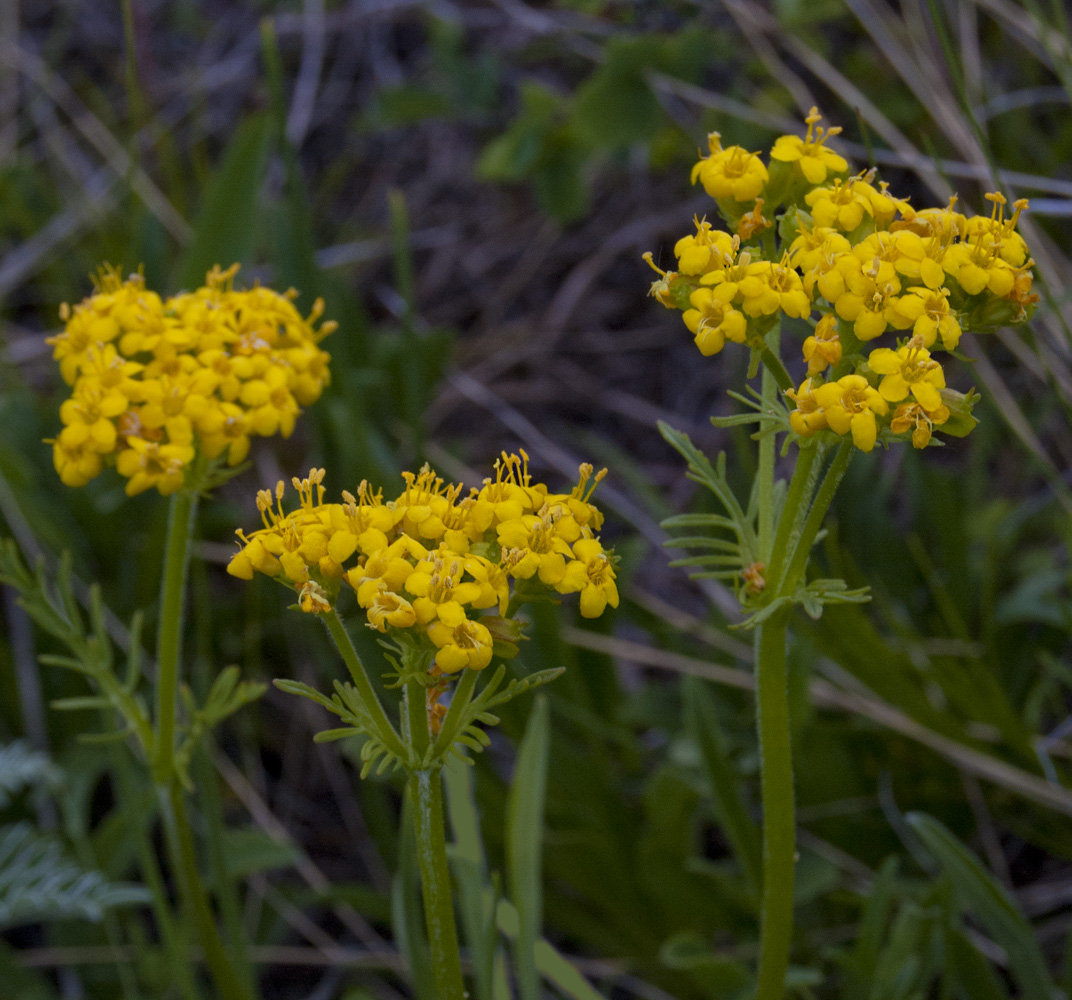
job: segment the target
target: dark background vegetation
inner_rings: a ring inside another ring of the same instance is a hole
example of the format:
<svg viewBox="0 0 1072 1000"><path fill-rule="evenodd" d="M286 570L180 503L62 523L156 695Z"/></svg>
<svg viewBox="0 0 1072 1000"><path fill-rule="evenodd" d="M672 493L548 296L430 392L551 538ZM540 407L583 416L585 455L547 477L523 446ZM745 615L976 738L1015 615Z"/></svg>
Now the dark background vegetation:
<svg viewBox="0 0 1072 1000"><path fill-rule="evenodd" d="M232 661L252 680L286 675L324 685L340 671L313 622L282 611L287 597L269 584L240 585L223 574L234 526L252 524L255 489L323 464L332 493L430 460L443 475L478 482L500 449L526 448L540 477L562 485L585 459L612 470L599 494L621 562L622 607L594 624L541 609L515 670L569 666L550 691L553 737L544 841L545 934L609 997L732 997L755 950L756 919L720 821L720 796L742 796L750 823L759 819L748 635L736 632L733 594L696 586L667 566L659 518L704 505L654 426L664 418L711 452L727 450L734 477L746 491L753 451L746 435L709 426L745 378L742 351L702 360L678 318L647 298L646 249L667 266L674 241L712 206L687 180L708 130L756 150L798 125L812 103L844 131L839 147L923 206L957 193L967 211L983 211L987 189L1033 199L1023 232L1034 252L1042 302L1031 327L967 343L950 384L982 391L979 429L942 450L858 454L819 552L827 573L873 588L873 602L798 620L791 650L801 855L794 988L801 997L1029 997L1022 964L1040 961L1067 992L1072 885L1069 594L1072 211L1072 46L1060 0L805 0L693 2L308 0L299 2L0 1L0 511L26 551L72 552L79 577L100 580L117 615L154 611L167 510L158 496L128 499L111 473L79 491L61 487L42 439L56 432L63 388L43 338L58 330L58 303L79 301L101 262L137 269L164 294L192 286L212 263L244 262L242 275L327 298L334 383L289 440L260 443L249 470L203 507L192 579L188 672L195 687ZM221 731L213 750L232 856L267 997L410 996L392 923L392 887L411 860L400 854L398 783L357 778L345 745L314 746L320 710L272 690ZM0 674L0 734L48 748L67 773L66 832L81 853L116 878L136 871L114 803L114 751L76 743L98 716L49 711L50 698L85 693L78 679L34 665L47 646L9 598ZM12 931L2 963L31 996L114 996L116 973L99 927L70 921ZM505 795L529 703L513 703L475 773L489 863L501 870ZM924 843L904 817L913 810L938 818L980 861ZM152 933L137 910L121 917L129 941ZM143 982L153 982L151 948L134 956ZM1030 923L1007 911L1002 886Z"/></svg>

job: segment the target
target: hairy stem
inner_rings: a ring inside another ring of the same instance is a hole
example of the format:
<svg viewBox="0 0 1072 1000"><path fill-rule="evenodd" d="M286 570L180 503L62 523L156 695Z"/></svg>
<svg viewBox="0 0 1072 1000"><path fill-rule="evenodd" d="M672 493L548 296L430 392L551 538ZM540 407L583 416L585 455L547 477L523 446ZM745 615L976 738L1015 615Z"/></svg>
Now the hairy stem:
<svg viewBox="0 0 1072 1000"><path fill-rule="evenodd" d="M804 449L798 449L796 461L786 497L778 523L777 530L769 556L768 570L765 575L768 587L774 595L779 594L783 568L790 554L788 550L794 526L801 515L801 508L808 502L807 487L818 451L817 446Z"/></svg>
<svg viewBox="0 0 1072 1000"><path fill-rule="evenodd" d="M771 373L779 388L783 393L794 388L792 379L779 356L768 345L761 353L761 359L765 369Z"/></svg>
<svg viewBox="0 0 1072 1000"><path fill-rule="evenodd" d="M463 1000L466 996L462 975L445 841L442 783L440 768L410 772L409 788L412 799L422 895L435 980L437 1000Z"/></svg>
<svg viewBox="0 0 1072 1000"><path fill-rule="evenodd" d="M789 612L782 608L755 629L755 644L757 727L760 751L763 819L763 880L760 953L756 1000L782 1000L792 938L795 853L795 814L787 683L786 643Z"/></svg>
<svg viewBox="0 0 1072 1000"><path fill-rule="evenodd" d="M804 573L810 552L830 506L851 459L854 446L851 438L846 438L840 445L820 487L798 540L779 592L783 594L792 594Z"/></svg>
<svg viewBox="0 0 1072 1000"><path fill-rule="evenodd" d="M757 525L758 547L761 554L770 552L774 519L773 500L776 435L768 432L759 439L759 455L757 472L758 492L758 514ZM775 406L778 391L775 377L769 365L764 365L762 372L762 402L764 414ZM767 336L769 342L777 345L779 338L779 330L776 326ZM764 355L773 353L771 347L764 347Z"/></svg>
<svg viewBox="0 0 1072 1000"><path fill-rule="evenodd" d="M320 615L348 669L354 684L373 722L382 743L403 762L409 761L409 755L398 734L385 713L349 635L346 631L334 607Z"/></svg>
<svg viewBox="0 0 1072 1000"><path fill-rule="evenodd" d="M190 541L197 510L197 491L183 488L171 497L160 606L160 619L158 633L156 687L156 730L153 751L153 778L158 785L169 786L173 778L176 707L183 628L185 585L189 560Z"/></svg>

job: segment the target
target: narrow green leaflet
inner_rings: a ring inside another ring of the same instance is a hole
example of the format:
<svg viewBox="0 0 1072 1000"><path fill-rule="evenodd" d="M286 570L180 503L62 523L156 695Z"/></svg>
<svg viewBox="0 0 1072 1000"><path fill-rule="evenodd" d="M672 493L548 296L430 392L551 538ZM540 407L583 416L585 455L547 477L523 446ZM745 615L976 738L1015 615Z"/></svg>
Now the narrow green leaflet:
<svg viewBox="0 0 1072 1000"><path fill-rule="evenodd" d="M963 846L945 826L936 819L924 813L909 813L905 820L938 862L942 870L951 880L961 908L982 925L994 940L1006 950L1011 973L1021 989L1024 1000L1052 1000L1054 987L1043 956L1031 927L1009 895L995 880L972 853Z"/></svg>

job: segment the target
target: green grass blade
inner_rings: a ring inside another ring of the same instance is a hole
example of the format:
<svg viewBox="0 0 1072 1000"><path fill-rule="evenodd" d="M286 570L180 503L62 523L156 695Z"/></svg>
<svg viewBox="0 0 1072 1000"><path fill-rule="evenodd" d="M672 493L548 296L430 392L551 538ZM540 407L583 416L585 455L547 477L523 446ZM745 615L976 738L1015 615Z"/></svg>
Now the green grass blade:
<svg viewBox="0 0 1072 1000"><path fill-rule="evenodd" d="M477 1000L493 1000L493 972L497 938L493 923L493 892L488 884L485 859L476 804L474 796L472 769L458 758L449 757L444 768L448 814L454 839L448 850L452 872L457 883L460 915L473 966L473 981Z"/></svg>
<svg viewBox="0 0 1072 1000"><path fill-rule="evenodd" d="M261 186L267 164L271 122L264 113L248 117L238 129L227 149L219 169L206 188L195 225L193 240L185 254L179 272L179 285L190 290L201 285L208 270L216 263L226 267L235 262L248 262L253 252L253 236Z"/></svg>
<svg viewBox="0 0 1072 1000"><path fill-rule="evenodd" d="M762 880L761 841L757 825L748 814L742 799L740 783L727 757L718 733L720 723L709 694L700 678L686 677L683 683L683 695L685 702L686 725L693 740L699 749L713 798L716 815L753 894L757 900Z"/></svg>
<svg viewBox="0 0 1072 1000"><path fill-rule="evenodd" d="M540 938L534 942L533 950L536 970L545 979L572 1000L603 1000L602 996L591 986L580 971L545 939ZM521 920L517 909L506 900L500 900L497 910L497 925L504 936L513 940L519 937Z"/></svg>
<svg viewBox="0 0 1072 1000"><path fill-rule="evenodd" d="M971 852L963 846L945 826L931 816L920 813L910 813L905 820L935 858L952 883L962 908L970 913L1007 952L1010 971L1022 990L1023 1000L1051 1000L1054 989L1045 961L1031 927L1006 891L1000 886Z"/></svg>

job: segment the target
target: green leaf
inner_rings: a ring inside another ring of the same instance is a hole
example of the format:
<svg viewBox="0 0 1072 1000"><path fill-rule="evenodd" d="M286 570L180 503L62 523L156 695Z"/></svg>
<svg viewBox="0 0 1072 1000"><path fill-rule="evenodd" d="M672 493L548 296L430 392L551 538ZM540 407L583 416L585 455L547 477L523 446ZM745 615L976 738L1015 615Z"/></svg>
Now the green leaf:
<svg viewBox="0 0 1072 1000"><path fill-rule="evenodd" d="M63 774L51 761L48 756L31 748L25 741L17 740L0 748L0 808L6 807L14 796L24 789L37 787L43 785L55 788L62 780Z"/></svg>
<svg viewBox="0 0 1072 1000"><path fill-rule="evenodd" d="M295 844L281 843L257 828L225 829L223 837L223 847L228 874L235 879L244 878L259 872L287 868L293 865L299 853Z"/></svg>
<svg viewBox="0 0 1072 1000"><path fill-rule="evenodd" d="M260 198L260 190L267 166L271 123L267 113L258 113L246 118L230 141L219 169L206 186L195 225L193 239L185 253L179 271L179 283L184 288L191 289L201 285L208 270L217 263L224 267L236 262L249 262L253 249L253 236Z"/></svg>
<svg viewBox="0 0 1072 1000"><path fill-rule="evenodd" d="M661 51L659 40L652 38L624 38L620 36L608 43L606 61L579 87L575 95L572 119L579 134L596 148L620 148L651 139L665 122L665 113L645 77L646 71L658 64Z"/></svg>
<svg viewBox="0 0 1072 1000"><path fill-rule="evenodd" d="M670 969L699 973L709 991L718 996L730 995L745 988L751 981L751 977L745 967L739 963L714 953L705 939L695 931L683 931L667 939L659 949L659 960Z"/></svg>
<svg viewBox="0 0 1072 1000"><path fill-rule="evenodd" d="M539 974L572 1000L605 1000L588 982L580 971L544 939L540 938L534 945L535 966ZM513 940L519 938L520 920L517 909L505 900L499 900L496 912L496 921L499 931L507 938ZM497 998L511 996L505 983L498 993L492 994Z"/></svg>
<svg viewBox="0 0 1072 1000"><path fill-rule="evenodd" d="M480 179L493 181L519 181L528 177L534 171L543 152L547 137L556 122L562 103L560 97L541 85L533 82L525 82L520 87L521 109L505 133L492 140L484 149L477 162L476 173Z"/></svg>
<svg viewBox="0 0 1072 1000"><path fill-rule="evenodd" d="M454 840L449 850L450 865L458 886L459 908L466 941L472 956L474 985L477 1000L492 1000L494 960L498 942L494 924L495 894L488 882L479 818L474 794L472 769L461 760L453 757L447 759L443 772L449 817Z"/></svg>
<svg viewBox="0 0 1072 1000"><path fill-rule="evenodd" d="M546 779L550 737L548 704L545 698L539 697L531 713L519 751L514 775L508 796L506 822L506 847L510 895L519 915L519 930L515 947L516 972L521 1000L539 1000L539 989L534 950L542 920L541 860Z"/></svg>
<svg viewBox="0 0 1072 1000"><path fill-rule="evenodd" d="M952 883L960 906L984 927L993 939L1006 950L1011 974L1021 988L1024 1000L1052 1000L1054 987L1043 956L1031 927L1005 889L999 885L972 853L962 845L944 825L929 815L917 812L906 815L906 821L937 861Z"/></svg>
<svg viewBox="0 0 1072 1000"><path fill-rule="evenodd" d="M87 870L66 856L63 845L54 837L40 833L26 822L0 827L0 928L39 922L74 918L100 922L108 908L145 904L149 899L149 893L140 886L110 881L98 872Z"/></svg>

